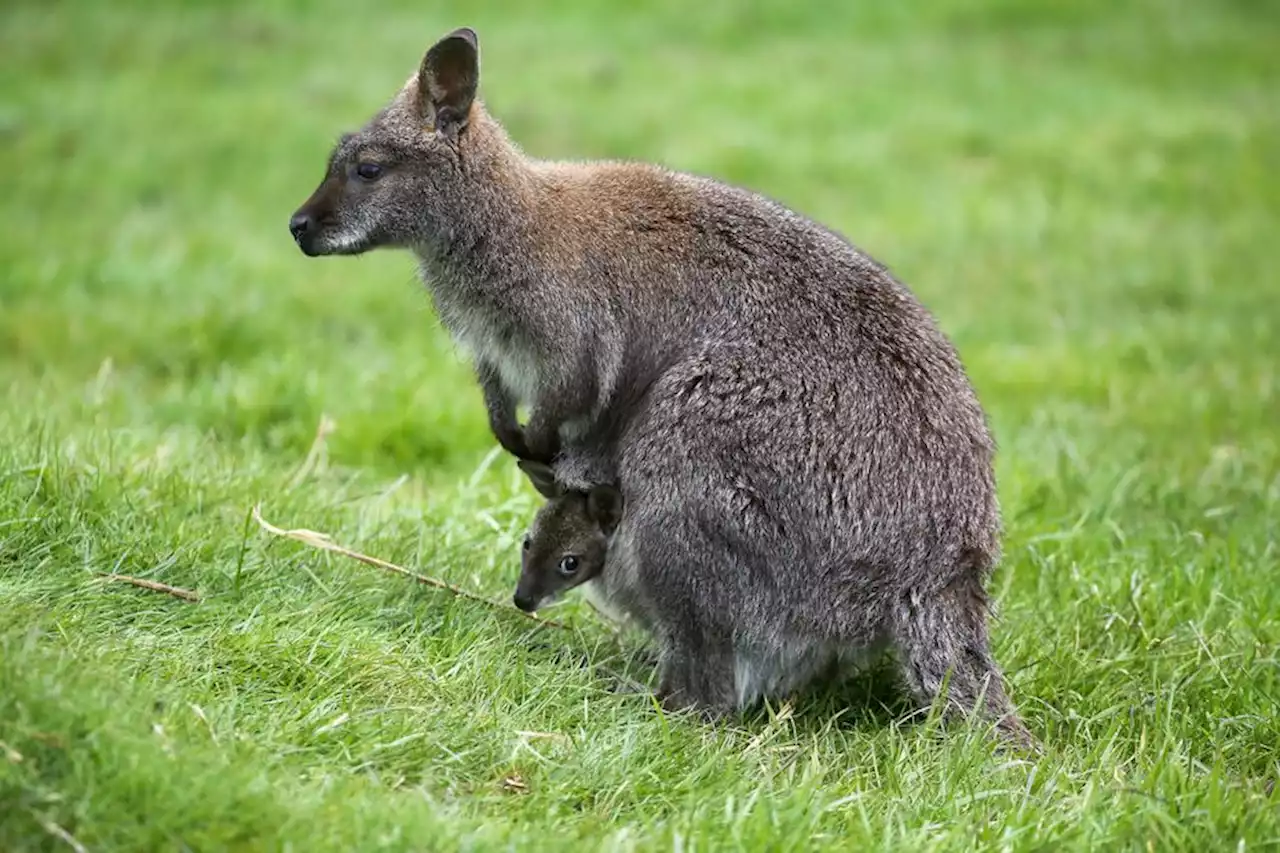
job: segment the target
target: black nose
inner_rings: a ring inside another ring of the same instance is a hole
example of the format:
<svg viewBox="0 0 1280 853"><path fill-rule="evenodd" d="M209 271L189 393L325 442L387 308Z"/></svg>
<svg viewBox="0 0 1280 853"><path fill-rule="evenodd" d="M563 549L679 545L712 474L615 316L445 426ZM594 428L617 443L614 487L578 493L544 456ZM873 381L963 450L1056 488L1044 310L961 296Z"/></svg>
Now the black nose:
<svg viewBox="0 0 1280 853"><path fill-rule="evenodd" d="M303 235L312 227L313 221L310 215L303 213L295 213L291 218L289 222L289 229L295 240L299 239Z"/></svg>
<svg viewBox="0 0 1280 853"><path fill-rule="evenodd" d="M532 598L517 592L513 598L513 602L517 608L525 612L530 613L534 612L536 605L536 601Z"/></svg>

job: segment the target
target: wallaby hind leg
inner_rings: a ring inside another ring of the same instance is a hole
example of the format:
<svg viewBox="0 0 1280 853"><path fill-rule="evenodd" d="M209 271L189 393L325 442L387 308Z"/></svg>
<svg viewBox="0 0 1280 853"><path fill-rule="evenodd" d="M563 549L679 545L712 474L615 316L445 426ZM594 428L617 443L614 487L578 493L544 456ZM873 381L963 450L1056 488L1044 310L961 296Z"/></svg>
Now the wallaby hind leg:
<svg viewBox="0 0 1280 853"><path fill-rule="evenodd" d="M733 648L727 643L710 642L683 632L678 632L663 638L659 667L657 697L666 710L696 709L712 719L722 717L738 709Z"/></svg>
<svg viewBox="0 0 1280 853"><path fill-rule="evenodd" d="M908 592L895 612L893 632L905 680L917 700L925 705L932 703L946 687L949 716L966 716L975 713L995 723L1001 739L1021 748L1037 750L1036 741L1018 717L1004 689L1001 673L990 652L987 630L987 600L977 580L964 579L939 592Z"/></svg>

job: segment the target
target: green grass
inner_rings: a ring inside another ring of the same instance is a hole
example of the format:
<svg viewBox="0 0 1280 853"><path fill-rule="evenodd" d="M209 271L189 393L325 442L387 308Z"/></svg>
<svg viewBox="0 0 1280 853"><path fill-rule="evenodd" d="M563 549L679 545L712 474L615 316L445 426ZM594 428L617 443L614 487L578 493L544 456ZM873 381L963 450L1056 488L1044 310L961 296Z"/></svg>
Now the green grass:
<svg viewBox="0 0 1280 853"><path fill-rule="evenodd" d="M1280 5L1270 1L934 0L912 4L559 0L445 7L417 2L13 2L0 11L0 810L0 849L190 849L675 849L1274 849L1280 846L1280 225ZM612 691L609 670L632 667L640 641L615 637L578 601L554 611L574 628L564 634L257 531L246 512L258 500L271 522L328 531L353 546L503 600L515 584L518 539L537 501L487 433L478 390L434 318L406 255L308 261L290 244L285 220L318 181L330 142L389 99L435 36L466 22L481 32L486 100L525 148L539 156L643 158L753 186L841 229L908 281L958 343L998 432L1008 555L995 579L997 653L1046 755L1032 762L994 754L979 733L909 719L882 676L717 727L661 715L641 696ZM113 570L199 590L198 604L95 579ZM336 420L323 463L291 488L323 414Z"/></svg>

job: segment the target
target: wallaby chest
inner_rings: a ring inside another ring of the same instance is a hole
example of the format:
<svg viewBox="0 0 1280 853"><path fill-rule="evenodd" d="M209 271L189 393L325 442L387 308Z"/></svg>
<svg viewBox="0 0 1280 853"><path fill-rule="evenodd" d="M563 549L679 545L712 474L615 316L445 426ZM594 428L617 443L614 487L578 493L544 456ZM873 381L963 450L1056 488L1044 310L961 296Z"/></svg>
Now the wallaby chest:
<svg viewBox="0 0 1280 853"><path fill-rule="evenodd" d="M468 295L465 288L452 281L443 287L437 278L434 287L429 287L438 316L454 343L478 365L486 365L496 372L504 389L520 405L536 405L539 388L546 386L548 363L528 338L528 333L500 306L489 306L482 300ZM432 282L431 270L423 268L423 279Z"/></svg>

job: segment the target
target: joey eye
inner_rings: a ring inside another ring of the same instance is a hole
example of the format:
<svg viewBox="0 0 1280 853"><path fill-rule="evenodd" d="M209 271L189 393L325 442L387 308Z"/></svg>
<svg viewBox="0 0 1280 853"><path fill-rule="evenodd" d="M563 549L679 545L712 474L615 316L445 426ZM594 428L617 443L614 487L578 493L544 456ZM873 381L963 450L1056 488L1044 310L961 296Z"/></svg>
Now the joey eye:
<svg viewBox="0 0 1280 853"><path fill-rule="evenodd" d="M357 165L356 169L356 173L361 179L369 181L375 180L381 176L383 169L379 164L368 162L362 162Z"/></svg>
<svg viewBox="0 0 1280 853"><path fill-rule="evenodd" d="M531 548L531 540L530 536L526 535L522 542L522 550L527 551Z"/></svg>
<svg viewBox="0 0 1280 853"><path fill-rule="evenodd" d="M558 566L558 572L563 576L567 577L571 576L577 572L579 567L579 562L577 557L572 555L568 555L563 557Z"/></svg>

